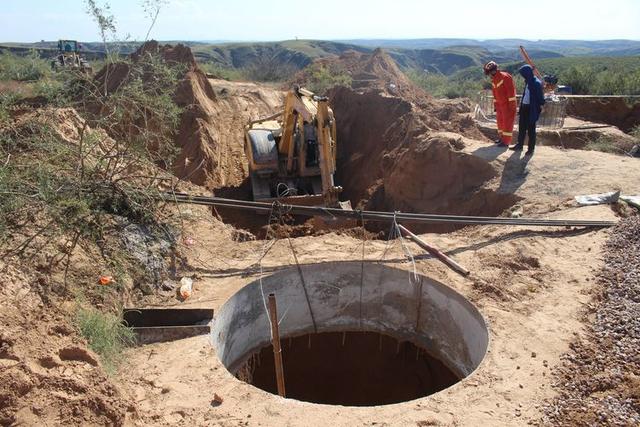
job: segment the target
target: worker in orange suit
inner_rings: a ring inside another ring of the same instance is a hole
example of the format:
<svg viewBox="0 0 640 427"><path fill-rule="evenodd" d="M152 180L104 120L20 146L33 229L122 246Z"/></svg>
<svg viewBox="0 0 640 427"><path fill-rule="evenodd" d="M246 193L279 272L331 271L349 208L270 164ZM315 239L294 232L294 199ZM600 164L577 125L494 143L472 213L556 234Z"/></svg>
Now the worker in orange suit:
<svg viewBox="0 0 640 427"><path fill-rule="evenodd" d="M512 140L514 123L517 109L516 94L515 87L512 76L508 73L500 70L497 64L493 61L490 61L484 65L484 74L492 77L492 89L496 114L497 122L498 139L496 142L498 147L508 147Z"/></svg>

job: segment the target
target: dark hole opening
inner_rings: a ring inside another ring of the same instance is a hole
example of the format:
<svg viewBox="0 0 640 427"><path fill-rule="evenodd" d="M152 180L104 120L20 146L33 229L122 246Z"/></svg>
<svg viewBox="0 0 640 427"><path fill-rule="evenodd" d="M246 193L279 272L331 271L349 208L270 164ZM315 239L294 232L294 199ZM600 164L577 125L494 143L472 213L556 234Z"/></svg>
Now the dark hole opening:
<svg viewBox="0 0 640 427"><path fill-rule="evenodd" d="M281 339L286 397L308 402L352 406L372 406L396 403L411 400L429 395L444 389L458 382L459 378L439 360L432 356L425 350L408 341L400 341L392 337L375 332L334 332L314 334ZM273 349L271 344L254 354L236 374L238 378L270 393L277 394Z"/></svg>

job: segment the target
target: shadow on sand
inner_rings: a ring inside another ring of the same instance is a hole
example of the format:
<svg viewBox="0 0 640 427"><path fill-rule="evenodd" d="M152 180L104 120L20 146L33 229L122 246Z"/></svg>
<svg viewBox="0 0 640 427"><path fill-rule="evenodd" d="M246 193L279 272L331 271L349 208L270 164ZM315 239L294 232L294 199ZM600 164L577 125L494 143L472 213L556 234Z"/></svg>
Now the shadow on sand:
<svg viewBox="0 0 640 427"><path fill-rule="evenodd" d="M533 156L528 156L523 154L523 151L513 151L505 163L501 178L500 186L497 191L500 193L508 193L513 194L523 185L527 178L529 173L527 166Z"/></svg>

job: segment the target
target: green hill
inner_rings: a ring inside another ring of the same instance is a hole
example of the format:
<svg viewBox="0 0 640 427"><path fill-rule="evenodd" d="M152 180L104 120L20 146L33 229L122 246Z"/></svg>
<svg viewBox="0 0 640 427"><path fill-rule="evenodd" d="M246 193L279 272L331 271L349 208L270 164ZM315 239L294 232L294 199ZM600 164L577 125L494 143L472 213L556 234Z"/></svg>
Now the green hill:
<svg viewBox="0 0 640 427"><path fill-rule="evenodd" d="M314 59L331 55L339 55L348 50L355 50L361 52L370 52L370 48L347 44L326 41L306 40L291 40L280 42L254 43L230 43L211 45L196 45L191 47L196 59L201 62L213 63L221 67L232 68L244 68L263 58L276 58L280 63L293 66L298 69L303 68L311 63Z"/></svg>
<svg viewBox="0 0 640 427"><path fill-rule="evenodd" d="M422 73L451 77L443 80L479 82L482 78L481 65L490 59L513 70L522 60L519 49L519 45L525 45L530 55L546 72L560 75L571 67L595 67L601 72L605 64L614 64L632 74L640 48L640 42L628 40L587 41L573 40L544 40L532 41L517 39L487 40L457 39L417 39L413 40L351 40L347 41L291 40L275 42L211 43L192 41L168 41L163 43L183 43L191 47L197 60L206 65L205 68L220 75L253 78L260 74L279 75L290 74L307 66L315 59L332 55L339 55L348 50L353 50L367 53L380 46L386 50L402 69L409 70L417 77ZM57 45L56 41L43 41L36 43L4 43L0 48L20 54L28 53L34 47L43 56L52 56ZM102 43L82 42L85 55L91 59L104 54L105 47ZM139 46L139 42L127 42L110 46L113 50L125 54L132 52ZM275 72L265 73L255 72L262 68L270 68ZM254 72L245 72L251 68Z"/></svg>
<svg viewBox="0 0 640 427"><path fill-rule="evenodd" d="M558 55L565 56L621 56L636 55L640 53L640 41L634 40L536 40L514 39L491 39L487 40L473 39L432 38L430 39L368 39L340 40L341 42L355 44L372 48L379 47L390 49L394 48L409 49L441 49L453 46L477 47L489 50L493 54L501 54L505 52L516 52L519 59L517 51L520 45L524 45L532 56L536 53L536 57L541 58L537 53L542 52L553 52Z"/></svg>
<svg viewBox="0 0 640 427"><path fill-rule="evenodd" d="M541 59L533 58L537 67L543 74L552 74L558 76L560 84L571 86L574 94L613 95L640 95L640 56L616 57L606 57L602 56L590 57L579 56ZM427 90L439 96L472 96L489 81L483 74L481 69L475 65L446 76L440 76L436 77L427 73L408 73L413 81ZM521 60L502 63L502 68L516 76L518 68L525 62ZM523 79L517 78L516 81L520 87Z"/></svg>

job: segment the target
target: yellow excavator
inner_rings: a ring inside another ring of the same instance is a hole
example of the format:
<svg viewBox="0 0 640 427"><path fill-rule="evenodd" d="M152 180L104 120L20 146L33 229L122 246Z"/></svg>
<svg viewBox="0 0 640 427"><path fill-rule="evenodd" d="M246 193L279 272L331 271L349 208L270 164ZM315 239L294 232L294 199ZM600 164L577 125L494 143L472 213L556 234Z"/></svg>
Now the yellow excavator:
<svg viewBox="0 0 640 427"><path fill-rule="evenodd" d="M283 110L271 116L250 122L245 128L245 150L248 161L254 201L271 201L278 200L284 203L310 206L343 207L338 198L342 188L334 184L334 176L336 165L336 124L333 112L329 107L327 98L318 96L304 88L295 87L287 93Z"/></svg>
<svg viewBox="0 0 640 427"><path fill-rule="evenodd" d="M90 75L94 72L89 62L80 54L81 45L75 40L58 40L58 53L55 58L51 62L51 67L53 71L64 70L77 70L83 73Z"/></svg>

